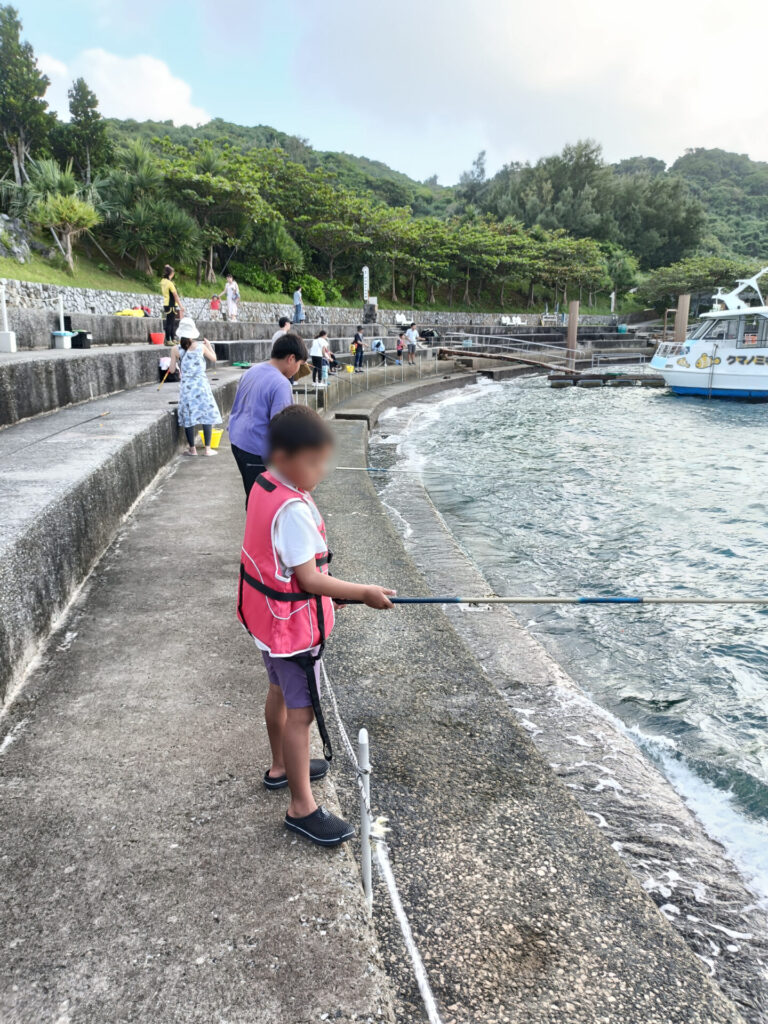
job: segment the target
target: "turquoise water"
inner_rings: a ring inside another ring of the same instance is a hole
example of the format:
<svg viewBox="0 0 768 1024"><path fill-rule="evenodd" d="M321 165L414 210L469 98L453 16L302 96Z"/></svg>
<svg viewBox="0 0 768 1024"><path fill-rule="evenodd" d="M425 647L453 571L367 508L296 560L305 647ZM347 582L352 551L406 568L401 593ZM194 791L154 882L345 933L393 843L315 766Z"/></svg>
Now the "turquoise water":
<svg viewBox="0 0 768 1024"><path fill-rule="evenodd" d="M380 444L372 446L372 460L421 474L432 499L453 532L499 594L628 594L768 597L768 407L682 398L660 391L640 389L551 390L541 377L482 386L421 407L405 427L402 410L381 422ZM742 849L750 876L768 877L768 612L752 608L588 607L518 608L517 614L594 700L618 716L703 818L716 813L712 832Z"/></svg>

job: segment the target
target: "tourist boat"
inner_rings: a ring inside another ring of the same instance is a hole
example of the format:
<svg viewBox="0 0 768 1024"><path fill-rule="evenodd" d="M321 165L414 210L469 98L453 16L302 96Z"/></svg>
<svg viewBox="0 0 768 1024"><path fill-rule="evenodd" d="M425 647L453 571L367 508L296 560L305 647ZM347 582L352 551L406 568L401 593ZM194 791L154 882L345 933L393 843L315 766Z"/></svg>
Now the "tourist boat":
<svg viewBox="0 0 768 1024"><path fill-rule="evenodd" d="M713 297L713 308L703 315L684 342L662 342L649 365L662 375L668 387L677 394L704 396L710 398L768 399L768 308L759 286L759 279L768 272L768 266L751 278L738 281L736 288L729 292L719 289Z"/></svg>

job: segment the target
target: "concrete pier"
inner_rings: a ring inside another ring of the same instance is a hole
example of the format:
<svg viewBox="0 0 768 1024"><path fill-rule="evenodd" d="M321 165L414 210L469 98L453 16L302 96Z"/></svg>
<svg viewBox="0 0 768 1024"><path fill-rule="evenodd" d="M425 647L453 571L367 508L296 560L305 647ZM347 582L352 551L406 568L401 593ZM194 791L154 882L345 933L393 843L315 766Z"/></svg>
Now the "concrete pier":
<svg viewBox="0 0 768 1024"><path fill-rule="evenodd" d="M261 782L270 757L261 715L268 681L257 651L234 618L235 585L244 516L242 486L229 450L214 459L180 459L130 518L63 625L55 632L11 712L0 725L0 941L4 950L0 986L0 1019L6 1024L277 1024L322 1021L392 1024L390 987L380 964L351 849L321 850L295 838L282 827L287 792L266 792ZM316 787L316 797L338 811L332 780Z"/></svg>
<svg viewBox="0 0 768 1024"><path fill-rule="evenodd" d="M224 448L217 459L176 460L140 503L44 650L0 724L0 819L11 824L2 839L0 931L6 953L0 989L0 1018L16 1024L104 1024L108 1022L290 1024L322 1020L423 1022L418 993L384 892L377 883L373 934L365 914L353 846L330 854L289 838L280 826L283 797L260 788L267 755L260 708L266 683L254 650L234 619L235 585L243 519L242 490L231 456ZM352 606L342 612L326 656L349 730L370 730L374 808L390 818L393 869L445 1024L745 1024L555 774L441 609L399 608L386 614ZM0 432L0 452L30 504L29 536L14 522L20 553L30 556L28 581L47 580L50 567L86 564L67 547L94 532L93 561L123 520L88 497L99 473L113 483L122 502L156 463L167 464L178 442L167 391L144 388L97 403L115 417L115 438L80 420L82 406ZM366 474L337 472L319 490L338 576L396 586L403 593L427 594L429 585L403 546ZM444 379L396 384L352 396L335 411L339 465L365 467L367 428L384 409L475 378L447 373ZM332 780L322 798L351 816L359 795L337 741ZM58 586L34 599L47 610L66 592ZM85 490L68 512L75 463ZM218 384L230 394L237 375L225 370ZM115 458L95 458L99 443ZM61 416L61 435L46 427Z"/></svg>

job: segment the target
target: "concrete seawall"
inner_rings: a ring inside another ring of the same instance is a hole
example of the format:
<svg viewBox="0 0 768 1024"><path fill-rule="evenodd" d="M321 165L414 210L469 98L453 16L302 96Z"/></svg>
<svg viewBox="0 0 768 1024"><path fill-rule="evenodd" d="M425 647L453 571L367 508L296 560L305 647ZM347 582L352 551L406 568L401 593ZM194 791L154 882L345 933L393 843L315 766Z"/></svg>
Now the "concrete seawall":
<svg viewBox="0 0 768 1024"><path fill-rule="evenodd" d="M155 346L147 347L131 346L130 348L96 349L77 351L54 350L24 353L13 356L0 357L0 428L27 418L123 390L130 389L157 379L158 355L162 350Z"/></svg>
<svg viewBox="0 0 768 1024"><path fill-rule="evenodd" d="M30 659L39 643L112 539L124 515L178 449L179 433L173 407L168 404L178 386L170 386L160 393L154 388L140 388L91 403L27 421L0 433L0 704L14 679ZM223 370L212 384L221 409L226 413L234 398L239 372Z"/></svg>

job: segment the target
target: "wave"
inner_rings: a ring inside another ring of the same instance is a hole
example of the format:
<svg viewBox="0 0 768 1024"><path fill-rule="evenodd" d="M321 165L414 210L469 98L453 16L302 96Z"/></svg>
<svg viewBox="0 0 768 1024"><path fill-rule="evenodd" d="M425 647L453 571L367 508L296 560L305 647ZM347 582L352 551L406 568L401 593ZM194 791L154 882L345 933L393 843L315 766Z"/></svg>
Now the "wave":
<svg viewBox="0 0 768 1024"><path fill-rule="evenodd" d="M643 730L638 724L626 723L582 689L507 608L496 606L479 610L447 605L444 611L503 694L518 721L588 815L653 900L751 1022L768 1022L768 858L768 825L745 814L731 792L701 777L689 763L676 737ZM371 461L403 471L377 481L382 497L409 551L435 593L455 593L457 579L468 593L489 593L493 588L436 506L444 494L455 496L463 468L447 469L445 456L434 457L435 448L424 443L427 428L451 429L453 406L481 401L491 409L508 385L484 382L475 387L387 412L371 440ZM759 697L761 679L731 665L734 683ZM474 524L453 509L451 518L470 530ZM541 623L531 619L527 624L541 631Z"/></svg>

